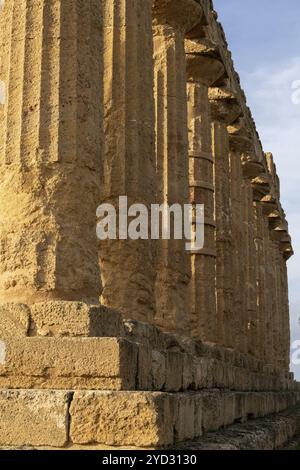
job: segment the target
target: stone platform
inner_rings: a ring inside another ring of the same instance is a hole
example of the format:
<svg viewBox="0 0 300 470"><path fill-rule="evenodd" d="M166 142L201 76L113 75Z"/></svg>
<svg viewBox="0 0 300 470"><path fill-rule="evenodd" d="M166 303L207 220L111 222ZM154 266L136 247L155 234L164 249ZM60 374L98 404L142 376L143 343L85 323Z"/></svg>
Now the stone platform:
<svg viewBox="0 0 300 470"><path fill-rule="evenodd" d="M197 438L208 432L250 419L262 417L288 409L300 402L300 387L291 374L283 374L274 367L265 365L253 357L207 343L164 332L155 326L133 320L123 320L120 314L103 307L76 302L48 302L31 306L5 304L1 305L0 328L1 363L0 368L0 446L6 446L67 448L71 445L135 446L138 441L139 448L161 448Z"/></svg>

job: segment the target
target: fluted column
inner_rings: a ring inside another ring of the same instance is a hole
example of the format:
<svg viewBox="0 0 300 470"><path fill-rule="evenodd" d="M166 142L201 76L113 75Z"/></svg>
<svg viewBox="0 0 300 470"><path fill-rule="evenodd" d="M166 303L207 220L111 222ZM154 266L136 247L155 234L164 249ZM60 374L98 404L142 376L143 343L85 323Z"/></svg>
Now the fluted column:
<svg viewBox="0 0 300 470"><path fill-rule="evenodd" d="M151 0L105 0L104 5L104 118L105 144L103 172L103 186L101 197L102 203L110 203L119 208L119 196L128 196L128 207L133 204L144 204L149 210L151 204L155 203L154 180L154 111L153 88L153 61ZM128 317L144 320L152 321L154 314L154 274L152 245L151 240L117 239L118 240L105 240L100 245L100 259L103 287L102 300L105 305L118 309Z"/></svg>
<svg viewBox="0 0 300 470"><path fill-rule="evenodd" d="M235 138L230 136L230 185L231 203L232 223L231 227L232 231L233 251L232 273L235 280L233 293L234 303L233 301L234 323L234 330L235 348L241 352L247 352L248 321L246 312L247 308L246 297L245 292L246 278L245 261L242 264L241 259L245 260L246 251L246 236L245 232L243 207L244 201L243 176L239 145Z"/></svg>
<svg viewBox="0 0 300 470"><path fill-rule="evenodd" d="M242 279L242 294L238 294L242 299L245 335L246 333L244 345L245 351L259 358L262 354L258 346L260 322L258 302L257 263L257 251L255 221L254 192L252 185L253 179L262 172L263 168L259 158L256 154L255 138L248 128L248 124L244 118L241 118L228 128L230 135L231 144L235 152L238 162L232 162L233 167L235 165L240 166L242 179L237 184L241 184L241 202L242 212L241 243L237 242L239 256L244 260L243 267L237 268L244 271L240 275Z"/></svg>
<svg viewBox="0 0 300 470"><path fill-rule="evenodd" d="M265 262L266 284L266 334L265 339L266 361L267 364L274 364L274 339L273 330L274 326L273 321L273 295L267 294L272 292L273 286L272 258L272 254L270 248L270 232L268 222L269 221L265 220L264 227L264 244Z"/></svg>
<svg viewBox="0 0 300 470"><path fill-rule="evenodd" d="M243 187L244 195L244 222L246 234L246 243L245 247L246 259L246 286L248 325L248 352L257 357L259 356L259 351L257 347L258 327L257 295L256 274L256 264L257 260L255 243L254 222L253 193L250 182L246 180Z"/></svg>
<svg viewBox="0 0 300 470"><path fill-rule="evenodd" d="M233 305L234 301L234 290L237 280L233 270L234 262L234 242L232 234L232 207L230 179L229 138L227 130L227 126L236 120L241 113L240 106L236 98L226 83L224 86L210 88L209 92L209 96L212 115L212 140L214 164L215 213L216 227L216 249L217 253L216 264L216 286L217 306L218 340L219 344L228 347L234 347L236 339L236 319Z"/></svg>
<svg viewBox="0 0 300 470"><path fill-rule="evenodd" d="M289 295L288 281L287 266L286 261L283 249L283 253L281 253L280 262L281 279L282 299L282 320L283 342L283 347L282 366L285 371L289 371L290 365L290 343L291 339L290 328L289 303Z"/></svg>
<svg viewBox="0 0 300 470"><path fill-rule="evenodd" d="M0 300L31 303L38 300L57 299L98 301L100 290L100 278L97 257L96 220L95 215L100 199L102 132L102 96L101 92L102 68L102 1L98 0L78 1L7 0L1 12L2 36L2 54L0 78L5 84L6 100L1 115L0 163L1 167L0 199L1 203L0 230L1 247L0 266Z"/></svg>
<svg viewBox="0 0 300 470"><path fill-rule="evenodd" d="M282 366L287 373L290 369L290 347L291 339L290 322L289 299L288 273L287 266L288 261L294 253L292 247L291 238L289 234L285 233L281 238L279 247L281 256L280 255L281 278L282 300L282 313L283 347L283 359Z"/></svg>
<svg viewBox="0 0 300 470"><path fill-rule="evenodd" d="M243 181L242 172L239 155L233 150L230 151L230 177L232 208L232 231L234 256L233 261L233 271L236 281L234 287L234 305L233 305L235 321L235 346L238 351L242 352L246 352L247 348L247 332L248 324L246 314L246 303L245 290L246 276L244 264L240 262L242 254L245 256L245 237L243 217L243 190L242 185Z"/></svg>
<svg viewBox="0 0 300 470"><path fill-rule="evenodd" d="M204 53L201 42L196 40L186 42L188 90L188 117L189 139L190 181L190 199L192 204L204 204L205 225L204 230L204 247L196 252L192 253L191 259L192 271L191 296L191 311L192 335L207 341L218 342L220 335L217 328L223 329L222 321L218 324L216 309L216 239L215 200L214 161L212 143L212 120L208 94L208 87L224 74L224 66L220 61L209 55Z"/></svg>
<svg viewBox="0 0 300 470"><path fill-rule="evenodd" d="M153 22L155 86L156 126L156 162L157 202L161 204L166 203L170 205L176 203L182 205L189 202L188 153L186 77L186 63L184 45L185 33L202 20L202 8L194 0L172 1L155 0L153 4ZM156 309L156 323L164 328L184 332L189 331L189 293L188 288L190 277L189 253L185 249L185 240L158 240L155 265L157 274L155 287Z"/></svg>
<svg viewBox="0 0 300 470"><path fill-rule="evenodd" d="M267 306L268 302L268 295L266 277L266 265L268 261L265 246L266 242L265 237L266 236L265 227L267 220L263 212L263 208L261 203L255 200L254 205L255 214L254 227L254 232L256 251L256 271L257 293L258 320L257 337L257 346L260 358L262 360L266 363L268 363L267 357L268 341L268 328L271 328L268 324L268 316L269 314Z"/></svg>
<svg viewBox="0 0 300 470"><path fill-rule="evenodd" d="M271 261L271 254L269 249L270 239L270 235L269 222L276 209L278 202L267 178L263 176L267 171L264 161L257 161L257 156L250 155L243 160L243 165L248 168L248 173L252 178L252 184L254 197L255 217L255 236L257 267L257 286L258 326L259 324L258 335L258 342L257 346L262 360L267 364L273 364L273 348L274 344L273 331L273 322L272 299L269 293L272 287L269 282L272 274L268 272Z"/></svg>
<svg viewBox="0 0 300 470"><path fill-rule="evenodd" d="M275 346L274 357L274 362L277 367L285 372L289 372L290 352L290 328L289 309L288 288L287 269L286 262L294 252L291 245L291 239L288 232L288 225L286 221L285 216L280 203L280 185L272 153L266 153L266 159L269 175L272 185L272 197L276 202L276 206L268 215L269 222L270 236L273 241L274 250L274 254L276 262L275 274L276 286L276 316L274 320L274 342Z"/></svg>

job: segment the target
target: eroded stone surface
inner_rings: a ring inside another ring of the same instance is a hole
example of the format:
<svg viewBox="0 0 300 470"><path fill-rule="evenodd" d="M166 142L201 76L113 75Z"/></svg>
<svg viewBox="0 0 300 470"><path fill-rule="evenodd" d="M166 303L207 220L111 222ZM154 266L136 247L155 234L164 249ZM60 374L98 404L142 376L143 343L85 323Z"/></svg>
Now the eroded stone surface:
<svg viewBox="0 0 300 470"><path fill-rule="evenodd" d="M83 388L87 388L88 383L93 389L93 383L98 381L98 386L121 389L134 389L135 385L137 369L137 346L122 339L112 338L37 338L13 339L5 339L5 359L0 366L0 385L16 387L19 381L19 387L27 387L36 383L36 386L65 388L80 388L81 384Z"/></svg>
<svg viewBox="0 0 300 470"><path fill-rule="evenodd" d="M85 444L96 442L108 445L133 445L138 442L140 447L147 447L168 444L173 441L172 430L172 417L170 399L169 394L151 393L129 393L95 392L84 393L76 392L70 408L71 420L71 428L70 433L72 441L77 444Z"/></svg>
<svg viewBox="0 0 300 470"><path fill-rule="evenodd" d="M80 302L49 301L33 304L30 309L31 315L31 335L60 337L61 336L83 336L100 337L123 336L123 326L120 313L114 310L98 305L91 305Z"/></svg>
<svg viewBox="0 0 300 470"><path fill-rule="evenodd" d="M30 312L29 307L23 304L3 303L5 304L0 304L0 338L18 337L22 337L27 336L29 328L30 322Z"/></svg>
<svg viewBox="0 0 300 470"><path fill-rule="evenodd" d="M62 447L66 445L68 441L68 410L71 394L67 392L52 391L20 390L0 390L0 446L45 446Z"/></svg>

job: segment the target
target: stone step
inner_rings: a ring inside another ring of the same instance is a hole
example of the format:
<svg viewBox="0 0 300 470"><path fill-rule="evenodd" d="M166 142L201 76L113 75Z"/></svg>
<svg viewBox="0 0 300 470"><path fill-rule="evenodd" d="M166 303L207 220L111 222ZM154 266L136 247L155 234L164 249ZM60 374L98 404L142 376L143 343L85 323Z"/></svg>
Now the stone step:
<svg viewBox="0 0 300 470"><path fill-rule="evenodd" d="M67 447L71 445L97 445L121 447L129 447L138 445L142 448L162 448L176 443L194 439L210 431L214 431L237 422L245 422L250 418L258 418L287 409L300 401L300 394L295 392L253 393L233 392L213 390L203 392L169 393L164 392L100 391L16 390L0 390L0 446Z"/></svg>
<svg viewBox="0 0 300 470"><path fill-rule="evenodd" d="M165 332L153 325L134 320L122 320L120 313L102 306L70 301L47 301L29 306L9 303L0 304L0 387L15 388L60 388L112 390L130 389L174 392L188 390L197 390L216 387L243 391L288 390L300 390L300 385L294 381L293 375L263 364L253 357L225 348ZM125 353L126 347L122 347L124 368L116 377L115 372L109 372L104 381L101 360L105 363L110 354L95 345L104 344L106 336L113 338L110 344L120 341L128 346L129 352ZM93 352L90 361L82 360L83 349L88 354L91 348ZM137 350L137 361L132 359L132 350ZM76 357L75 349L82 349L82 354ZM76 368L74 378L70 373L70 367ZM131 370L129 379L126 364L130 364ZM30 367L31 363L37 365L37 371ZM97 364L93 369L89 368L91 362ZM15 370L22 365L18 376ZM83 370L80 365L86 364L87 370ZM30 352L30 345L36 351ZM58 370L63 363L62 371ZM67 360L69 352L71 360ZM46 374L41 374L42 368Z"/></svg>
<svg viewBox="0 0 300 470"><path fill-rule="evenodd" d="M137 363L138 349L137 345L120 338L52 338L31 337L14 339L8 338L0 340L0 388L36 388L77 389L124 390L134 390L136 386Z"/></svg>
<svg viewBox="0 0 300 470"><path fill-rule="evenodd" d="M0 388L23 388L121 390L137 390L174 392L215 388L245 391L290 390L298 390L300 385L291 380L267 374L255 372L209 357L200 357L184 352L173 350L160 351L151 349L149 345L129 341L124 338L84 337L68 337L35 336L31 337L0 337Z"/></svg>
<svg viewBox="0 0 300 470"><path fill-rule="evenodd" d="M107 308L103 306L86 304L82 302L68 301L48 301L34 304L29 307L23 304L13 303L4 303L0 304L0 337L49 336L61 337L66 336L75 337L79 336L86 337L115 337L124 336L124 327L121 314L115 310Z"/></svg>
<svg viewBox="0 0 300 470"><path fill-rule="evenodd" d="M228 450L294 450L295 447L299 448L300 420L300 406L298 409L294 409L279 413L259 419L255 419L242 424L235 424L225 429L210 433L200 438L193 441L188 441L180 445L180 450L185 451L199 450L202 451L211 450L215 451L219 450L223 451ZM297 436L298 438L293 441Z"/></svg>

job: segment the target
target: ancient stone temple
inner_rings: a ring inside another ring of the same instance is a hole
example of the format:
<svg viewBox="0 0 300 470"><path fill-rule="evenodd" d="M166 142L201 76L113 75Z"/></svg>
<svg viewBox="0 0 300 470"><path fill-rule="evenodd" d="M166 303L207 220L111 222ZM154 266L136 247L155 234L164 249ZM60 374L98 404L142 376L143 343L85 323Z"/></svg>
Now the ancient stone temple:
<svg viewBox="0 0 300 470"><path fill-rule="evenodd" d="M272 154L264 152L211 0L4 0L0 12L0 78L5 95L0 105L0 390L0 447L75 448L79 446L160 448L196 438L223 427L286 410L300 401L300 387L289 371L290 348L287 263L293 252L286 219L280 201L280 186ZM96 208L103 203L115 204L125 194L130 204L204 204L204 247L190 252L185 249L184 240L98 240L96 234Z"/></svg>

